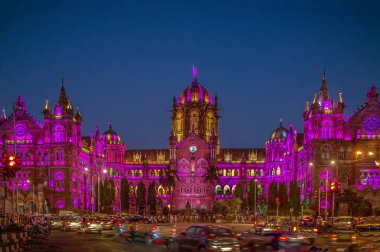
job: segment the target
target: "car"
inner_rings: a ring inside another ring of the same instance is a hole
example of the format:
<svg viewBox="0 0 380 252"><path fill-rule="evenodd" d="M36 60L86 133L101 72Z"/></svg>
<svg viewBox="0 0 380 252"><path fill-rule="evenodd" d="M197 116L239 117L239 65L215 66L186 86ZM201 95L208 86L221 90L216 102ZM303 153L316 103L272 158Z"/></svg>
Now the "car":
<svg viewBox="0 0 380 252"><path fill-rule="evenodd" d="M143 223L147 224L152 222L150 218L147 218L140 215L131 215L124 218L124 220L125 223L137 223L135 222Z"/></svg>
<svg viewBox="0 0 380 252"><path fill-rule="evenodd" d="M79 232L88 233L96 233L100 234L101 233L103 229L101 224L95 221L91 222L87 222L86 225L79 227L77 231Z"/></svg>
<svg viewBox="0 0 380 252"><path fill-rule="evenodd" d="M175 238L176 230L175 226L168 224L140 224L137 223L133 224L124 224L119 227L119 235L126 237L126 240L130 242L137 241L141 241L147 244L158 243L168 245L174 242Z"/></svg>
<svg viewBox="0 0 380 252"><path fill-rule="evenodd" d="M250 230L250 231L242 233L239 238L239 242L241 250L242 251L270 250L291 249L296 250L300 250L308 248L312 245L312 241L300 234L292 232L284 231L276 231L264 232L259 234Z"/></svg>
<svg viewBox="0 0 380 252"><path fill-rule="evenodd" d="M332 228L332 226L334 230L353 230L354 226L354 221L353 217L349 216L341 216L337 217L333 217L335 218L330 217L327 221L327 226Z"/></svg>
<svg viewBox="0 0 380 252"><path fill-rule="evenodd" d="M68 218L63 222L63 226L62 226L61 230L66 231L78 230L81 226L81 220L79 216L75 216L77 217L72 217Z"/></svg>
<svg viewBox="0 0 380 252"><path fill-rule="evenodd" d="M189 250L190 251L240 251L240 247L238 242L237 237L229 228L223 226L215 225L195 225L189 227L184 231L179 234L176 239L178 245L179 251Z"/></svg>
<svg viewBox="0 0 380 252"><path fill-rule="evenodd" d="M380 236L380 223L371 223L367 224L363 224L357 225L356 226L355 228L359 236Z"/></svg>
<svg viewBox="0 0 380 252"><path fill-rule="evenodd" d="M106 217L102 218L99 221L100 225L102 226L103 230L112 230L114 224L114 220L110 218Z"/></svg>
<svg viewBox="0 0 380 252"><path fill-rule="evenodd" d="M49 224L50 229L57 229L59 230L63 228L63 220L61 218L57 217L53 217L51 218L50 218L48 222Z"/></svg>

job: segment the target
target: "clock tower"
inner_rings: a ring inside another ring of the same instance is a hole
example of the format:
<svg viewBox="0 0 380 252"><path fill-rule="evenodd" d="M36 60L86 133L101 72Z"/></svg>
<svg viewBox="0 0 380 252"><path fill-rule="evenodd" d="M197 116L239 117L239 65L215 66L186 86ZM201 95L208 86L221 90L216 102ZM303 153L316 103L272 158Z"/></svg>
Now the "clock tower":
<svg viewBox="0 0 380 252"><path fill-rule="evenodd" d="M172 201L173 210L185 209L185 207L190 205L192 209L212 209L214 200L213 185L205 181L204 177L210 169L210 165L216 164L216 155L219 149L218 121L219 117L218 100L217 96L213 97L197 80L197 69L193 66L193 83L183 91L178 98L174 97L173 101L172 118L172 126L171 135L169 139L170 149L170 166L175 169L179 178L174 188Z"/></svg>

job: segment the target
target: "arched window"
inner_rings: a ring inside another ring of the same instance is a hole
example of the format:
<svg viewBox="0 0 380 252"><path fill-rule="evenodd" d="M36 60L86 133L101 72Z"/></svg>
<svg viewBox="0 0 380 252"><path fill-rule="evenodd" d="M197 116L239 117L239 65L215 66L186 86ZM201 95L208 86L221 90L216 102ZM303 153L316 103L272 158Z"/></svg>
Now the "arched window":
<svg viewBox="0 0 380 252"><path fill-rule="evenodd" d="M191 114L191 127L194 127L195 133L198 133L199 121L199 115L198 111L192 111ZM191 129L192 131L192 128Z"/></svg>
<svg viewBox="0 0 380 252"><path fill-rule="evenodd" d="M322 139L329 139L333 138L333 122L330 120L325 120L322 124Z"/></svg>
<svg viewBox="0 0 380 252"><path fill-rule="evenodd" d="M65 136L64 127L60 124L58 124L54 126L53 131L54 142L64 142L65 140Z"/></svg>
<svg viewBox="0 0 380 252"><path fill-rule="evenodd" d="M230 187L227 185L225 185L224 188L223 192L225 196L226 195L230 195L231 193Z"/></svg>
<svg viewBox="0 0 380 252"><path fill-rule="evenodd" d="M220 185L217 185L215 188L215 194L220 195L222 194L222 189Z"/></svg>
<svg viewBox="0 0 380 252"><path fill-rule="evenodd" d="M158 195L165 195L165 191L162 185L161 184L158 188L157 193L158 191Z"/></svg>
<svg viewBox="0 0 380 252"><path fill-rule="evenodd" d="M277 167L276 174L277 175L281 175L281 171L280 167Z"/></svg>
<svg viewBox="0 0 380 252"><path fill-rule="evenodd" d="M55 150L55 160L58 161L63 161L63 149L59 149L61 148Z"/></svg>

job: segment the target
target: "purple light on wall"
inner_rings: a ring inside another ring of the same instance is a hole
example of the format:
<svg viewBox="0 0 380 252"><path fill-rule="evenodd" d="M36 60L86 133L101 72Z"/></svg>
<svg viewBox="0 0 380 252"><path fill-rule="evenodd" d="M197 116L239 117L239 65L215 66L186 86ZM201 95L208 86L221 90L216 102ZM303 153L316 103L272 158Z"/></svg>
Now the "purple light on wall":
<svg viewBox="0 0 380 252"><path fill-rule="evenodd" d="M75 196L73 199L73 204L74 208L78 208L78 198Z"/></svg>
<svg viewBox="0 0 380 252"><path fill-rule="evenodd" d="M64 209L65 207L65 201L61 199L59 199L58 201L57 199L55 206L56 204L56 208L60 209Z"/></svg>
<svg viewBox="0 0 380 252"><path fill-rule="evenodd" d="M29 190L29 183L26 182L28 181L22 180L20 183L20 185L21 189L25 191Z"/></svg>
<svg viewBox="0 0 380 252"><path fill-rule="evenodd" d="M327 209L325 208L329 209L331 204L330 203L330 202L325 200L321 200L320 206L321 204L321 209Z"/></svg>
<svg viewBox="0 0 380 252"><path fill-rule="evenodd" d="M55 173L55 178L57 181L61 181L64 180L64 174L61 172L59 171Z"/></svg>

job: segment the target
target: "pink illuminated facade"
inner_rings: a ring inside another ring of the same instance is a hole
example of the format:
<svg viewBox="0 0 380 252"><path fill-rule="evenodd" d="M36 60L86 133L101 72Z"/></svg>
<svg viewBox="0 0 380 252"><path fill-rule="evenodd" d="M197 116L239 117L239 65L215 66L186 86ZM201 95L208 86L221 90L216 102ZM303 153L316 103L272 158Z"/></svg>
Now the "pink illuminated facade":
<svg viewBox="0 0 380 252"><path fill-rule="evenodd" d="M328 181L339 180L344 188L354 188L360 191L367 188L373 190L379 188L380 178L380 171L375 162L380 158L380 108L376 87L370 88L364 105L354 114L344 118L344 104L341 91L337 101L333 101L328 92L325 73L323 77L320 92L316 94L312 103L307 102L303 117L303 133L298 132L292 124L287 129L281 120L278 128L274 130L265 144L265 148L236 149L222 148L219 137L219 120L218 97L213 95L197 81L197 71L194 67L194 80L178 97L173 98L171 128L168 149L140 150L128 150L110 123L107 131L101 133L98 126L90 136L82 136L82 116L78 108L74 110L62 84L58 101L51 109L47 100L43 110L44 119L42 124L27 112L25 102L21 96L17 100L14 113L8 117L4 110L0 123L0 127L3 137L0 141L1 146L0 155L6 149L12 153L16 142L16 150L22 161L21 169L16 173L16 184L12 188L19 190L18 199L18 208L21 213L27 213L34 207L39 213L68 208L76 208L97 211L95 185L106 178L113 179L115 186L114 210L119 213L121 179L126 178L133 189L131 194L132 212L137 184L142 181L148 186L149 182L155 181L158 198L173 210L184 209L188 203L195 209L211 209L215 200L233 197L236 186L241 184L246 195L249 182L253 179L257 179L259 200L265 201L269 185L272 181L290 184L293 180L297 181L301 190L301 199L315 205L320 194L322 208L330 206L330 202L323 197ZM166 188L158 182L161 170L174 169L179 178L174 188ZM215 166L221 182L206 183L204 177L211 166ZM7 188L12 189L10 181Z"/></svg>

